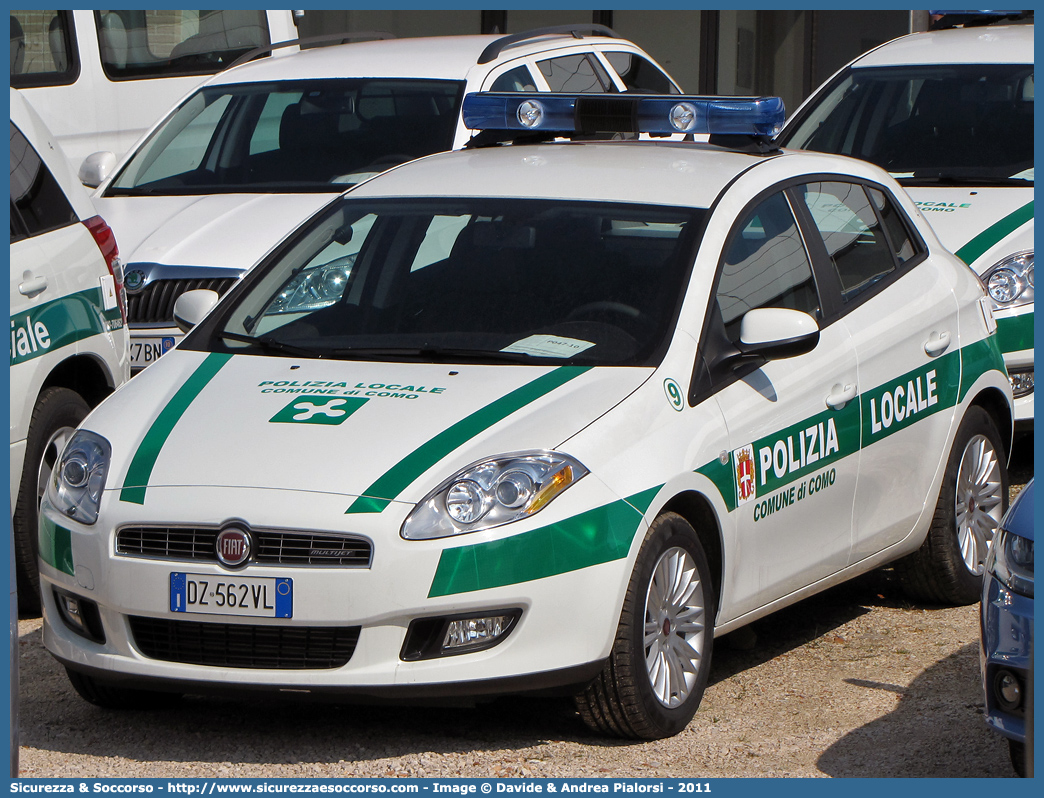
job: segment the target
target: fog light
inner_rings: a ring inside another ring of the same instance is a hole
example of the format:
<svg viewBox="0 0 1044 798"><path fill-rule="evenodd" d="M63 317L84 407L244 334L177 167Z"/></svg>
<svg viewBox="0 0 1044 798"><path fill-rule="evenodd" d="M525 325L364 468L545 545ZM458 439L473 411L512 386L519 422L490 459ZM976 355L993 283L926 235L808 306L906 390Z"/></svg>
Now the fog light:
<svg viewBox="0 0 1044 798"><path fill-rule="evenodd" d="M1034 384L1034 371L1030 369L1021 371L1013 371L1009 372L1009 380L1012 386L1013 396L1017 398L1028 395L1033 392Z"/></svg>
<svg viewBox="0 0 1044 798"><path fill-rule="evenodd" d="M55 588L54 593L55 603L62 621L70 630L79 635L95 642L104 643L105 637L100 618L100 614L96 603Z"/></svg>
<svg viewBox="0 0 1044 798"><path fill-rule="evenodd" d="M994 687L1000 708L1008 712L1014 712L1021 708L1023 699L1021 682L1017 676L1010 671L1001 669L997 672L994 678Z"/></svg>
<svg viewBox="0 0 1044 798"><path fill-rule="evenodd" d="M450 654L455 649L479 646L490 644L502 635L511 624L513 617L509 615L499 615L488 617L464 619L450 622L444 638L442 646L443 650Z"/></svg>
<svg viewBox="0 0 1044 798"><path fill-rule="evenodd" d="M521 609L487 611L479 614L417 619L410 624L400 656L403 661L411 661L476 652L493 647L506 638L515 626L521 614Z"/></svg>

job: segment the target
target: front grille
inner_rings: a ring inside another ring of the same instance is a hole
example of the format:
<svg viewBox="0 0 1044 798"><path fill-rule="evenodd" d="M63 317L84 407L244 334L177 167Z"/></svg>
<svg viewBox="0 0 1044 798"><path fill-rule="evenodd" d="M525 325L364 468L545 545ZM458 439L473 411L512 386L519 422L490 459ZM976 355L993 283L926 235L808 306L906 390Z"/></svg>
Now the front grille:
<svg viewBox="0 0 1044 798"><path fill-rule="evenodd" d="M173 323L173 311L176 300L185 292L197 289L210 289L222 295L236 282L236 278L211 278L209 279L162 279L151 282L141 293L132 294L128 293L128 319L130 324Z"/></svg>
<svg viewBox="0 0 1044 798"><path fill-rule="evenodd" d="M372 559L372 543L364 538L321 533L264 529L250 531L254 544L254 553L249 562L264 565L348 567L365 568L370 566ZM216 542L220 528L206 528L149 526L145 527L123 527L116 534L116 553L123 555L186 561L217 562Z"/></svg>
<svg viewBox="0 0 1044 798"><path fill-rule="evenodd" d="M312 669L329 669L343 667L353 655L360 633L360 627L314 627L251 625L212 623L128 616L134 643L144 656L158 660L216 667L295 670Z"/></svg>

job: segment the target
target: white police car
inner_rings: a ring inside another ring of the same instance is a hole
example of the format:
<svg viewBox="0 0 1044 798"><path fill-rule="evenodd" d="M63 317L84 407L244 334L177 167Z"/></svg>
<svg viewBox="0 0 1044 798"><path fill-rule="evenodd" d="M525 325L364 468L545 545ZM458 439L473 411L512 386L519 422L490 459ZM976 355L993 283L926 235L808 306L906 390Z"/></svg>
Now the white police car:
<svg viewBox="0 0 1044 798"><path fill-rule="evenodd" d="M9 336L10 424L10 494L19 609L24 613L40 613L37 549L38 505L62 447L93 406L129 378L128 344L118 251L111 229L94 211L86 192L76 180L56 142L36 112L18 91L10 88L10 325Z"/></svg>
<svg viewBox="0 0 1044 798"><path fill-rule="evenodd" d="M181 336L171 314L178 295L192 288L210 288L222 292L310 216L348 186L396 163L464 145L471 135L460 119L464 93L488 89L586 92L596 94L629 92L679 93L674 81L640 48L602 25L549 27L505 36L454 36L367 41L310 49L275 59L262 59L235 66L208 80L148 133L104 182L99 182L116 160L110 153L95 153L80 172L86 184L99 187L94 202L119 236L126 264L133 369L140 370L174 346Z"/></svg>
<svg viewBox="0 0 1044 798"><path fill-rule="evenodd" d="M779 138L783 146L835 153L869 160L890 172L911 195L944 244L981 276L992 300L1007 368L1014 390L1017 425L1033 425L1033 275L1034 253L1033 154L1034 80L1032 23L945 30L904 36L864 54L837 73L801 105Z"/></svg>
<svg viewBox="0 0 1044 798"><path fill-rule="evenodd" d="M285 689L401 697L493 694L553 688L575 693L584 720L607 734L651 739L677 733L691 720L706 685L714 637L878 565L898 560L912 595L970 604L981 590L983 557L1006 502L1011 397L988 301L976 276L942 246L915 206L887 174L866 162L773 147L783 108L776 99L470 95L463 111L481 146L416 160L354 187L309 221L220 300L205 291L182 296L177 314L191 330L182 343L97 411L68 446L45 499L40 535L46 593L45 642L86 699L106 706L135 705L171 692ZM526 128L521 138L628 130L637 118L645 131L711 133L711 142L542 142L497 146L498 128Z"/></svg>

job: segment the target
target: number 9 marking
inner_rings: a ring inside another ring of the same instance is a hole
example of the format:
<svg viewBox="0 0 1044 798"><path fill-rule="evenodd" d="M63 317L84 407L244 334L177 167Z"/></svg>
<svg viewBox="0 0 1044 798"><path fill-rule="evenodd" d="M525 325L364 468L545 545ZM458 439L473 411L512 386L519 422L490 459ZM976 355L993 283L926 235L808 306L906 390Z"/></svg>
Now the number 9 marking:
<svg viewBox="0 0 1044 798"><path fill-rule="evenodd" d="M669 378L664 381L664 389L670 405L677 411L682 412L684 404L684 399L682 391L679 385L674 379Z"/></svg>

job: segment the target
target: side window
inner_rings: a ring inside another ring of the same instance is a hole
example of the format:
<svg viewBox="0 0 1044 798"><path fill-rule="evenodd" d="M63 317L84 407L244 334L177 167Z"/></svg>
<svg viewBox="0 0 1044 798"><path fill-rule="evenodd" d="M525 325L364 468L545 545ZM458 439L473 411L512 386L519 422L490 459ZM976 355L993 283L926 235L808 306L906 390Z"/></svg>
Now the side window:
<svg viewBox="0 0 1044 798"><path fill-rule="evenodd" d="M10 142L10 188L12 209L21 219L30 237L75 223L77 218L73 209L58 183L21 132L11 123ZM12 239L15 235L16 226L12 222Z"/></svg>
<svg viewBox="0 0 1044 798"><path fill-rule="evenodd" d="M841 182L812 183L804 187L804 199L840 279L843 301L849 302L895 270L896 263L875 211L861 185Z"/></svg>
<svg viewBox="0 0 1044 798"><path fill-rule="evenodd" d="M921 254L923 250L919 242L911 236L907 223L902 215L896 208L892 199L883 191L872 187L868 187L868 193L878 212L897 258L900 268L916 256Z"/></svg>
<svg viewBox="0 0 1044 798"><path fill-rule="evenodd" d="M546 59L537 63L541 71L547 81L551 91L574 93L604 93L616 91L610 77L599 63L585 54Z"/></svg>
<svg viewBox="0 0 1044 798"><path fill-rule="evenodd" d="M506 92L535 91L536 87L528 67L523 65L510 70L497 77L491 85L489 91L496 92Z"/></svg>
<svg viewBox="0 0 1044 798"><path fill-rule="evenodd" d="M244 10L154 10L102 10L96 12L99 44L104 72L112 80L138 79L184 74L214 73L226 67L236 58L257 47L269 43L269 34L265 12Z"/></svg>
<svg viewBox="0 0 1044 798"><path fill-rule="evenodd" d="M819 301L808 255L788 201L781 192L761 202L742 218L726 248L716 295L717 302L727 337L733 342L739 341L741 319L746 312L754 308L773 307L795 309L817 316Z"/></svg>
<svg viewBox="0 0 1044 798"><path fill-rule="evenodd" d="M79 71L79 62L73 45L71 12L54 10L11 11L10 18L10 85L19 88L68 84L74 82Z"/></svg>
<svg viewBox="0 0 1044 798"><path fill-rule="evenodd" d="M662 71L649 61L633 52L604 52L603 54L623 81L628 91L639 93L666 94L678 94L679 90Z"/></svg>

